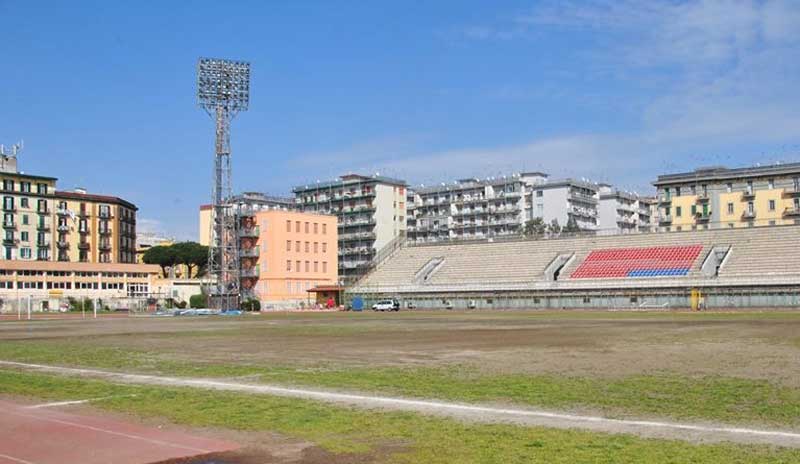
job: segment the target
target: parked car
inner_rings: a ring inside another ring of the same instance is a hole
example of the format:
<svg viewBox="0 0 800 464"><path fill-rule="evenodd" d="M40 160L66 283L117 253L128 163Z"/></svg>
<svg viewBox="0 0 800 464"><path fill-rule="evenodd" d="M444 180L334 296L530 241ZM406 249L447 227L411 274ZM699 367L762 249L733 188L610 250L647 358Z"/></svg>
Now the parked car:
<svg viewBox="0 0 800 464"><path fill-rule="evenodd" d="M375 311L399 311L400 307L399 301L392 299L386 300L381 300L372 305L372 309Z"/></svg>

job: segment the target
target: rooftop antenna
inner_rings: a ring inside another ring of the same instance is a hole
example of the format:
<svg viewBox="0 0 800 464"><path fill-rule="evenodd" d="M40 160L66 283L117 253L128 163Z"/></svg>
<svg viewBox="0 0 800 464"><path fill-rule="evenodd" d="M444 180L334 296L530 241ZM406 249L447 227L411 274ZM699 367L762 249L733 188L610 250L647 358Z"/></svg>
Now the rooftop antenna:
<svg viewBox="0 0 800 464"><path fill-rule="evenodd" d="M249 104L250 64L246 62L211 58L200 58L197 67L197 89L198 103L215 121L215 152L214 175L212 183L212 211L210 224L211 228L207 280L208 305L214 309L239 308L240 290L240 275L237 224L234 206L230 200L232 196L230 151L230 122L241 111L247 111Z"/></svg>

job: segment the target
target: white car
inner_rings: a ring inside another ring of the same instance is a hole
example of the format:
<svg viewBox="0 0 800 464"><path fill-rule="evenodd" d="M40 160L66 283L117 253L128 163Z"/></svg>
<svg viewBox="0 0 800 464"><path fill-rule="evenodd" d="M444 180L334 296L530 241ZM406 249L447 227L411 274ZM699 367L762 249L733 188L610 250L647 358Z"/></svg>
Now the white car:
<svg viewBox="0 0 800 464"><path fill-rule="evenodd" d="M372 309L375 311L394 311L399 310L399 305L395 301L391 300L381 300L372 305Z"/></svg>

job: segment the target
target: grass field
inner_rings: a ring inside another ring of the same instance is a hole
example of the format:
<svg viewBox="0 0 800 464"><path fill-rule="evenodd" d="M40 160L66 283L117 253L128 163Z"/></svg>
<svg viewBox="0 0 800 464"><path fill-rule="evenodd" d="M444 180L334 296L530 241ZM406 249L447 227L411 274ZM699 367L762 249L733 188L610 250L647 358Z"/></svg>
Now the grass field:
<svg viewBox="0 0 800 464"><path fill-rule="evenodd" d="M138 318L97 321L60 321L8 322L0 324L0 359L178 376L235 378L253 382L441 399L484 404L520 405L599 414L611 417L661 418L800 429L800 313L738 313L476 312L404 313L394 314L277 314L226 319ZM98 381L63 378L5 370L0 377L0 394L66 398L113 389L137 389L141 396L102 402L101 407L149 416L160 416L177 423L245 430L270 431L305 440L347 462L800 462L798 450L728 444L708 445L532 427L467 424L409 413L357 411L301 400L209 392L181 393L181 389L157 387L121 387Z"/></svg>

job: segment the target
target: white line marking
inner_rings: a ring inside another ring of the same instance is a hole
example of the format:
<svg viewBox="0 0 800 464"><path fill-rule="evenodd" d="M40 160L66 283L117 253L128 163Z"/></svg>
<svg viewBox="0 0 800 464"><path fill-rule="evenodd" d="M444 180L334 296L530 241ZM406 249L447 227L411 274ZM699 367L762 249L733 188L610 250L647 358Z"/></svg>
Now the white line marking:
<svg viewBox="0 0 800 464"><path fill-rule="evenodd" d="M36 409L54 407L71 405L82 404L110 399L114 398L127 397L134 397L137 395L134 394L130 395L120 395L110 396L80 400L68 401L55 402L39 404L25 407L27 409Z"/></svg>
<svg viewBox="0 0 800 464"><path fill-rule="evenodd" d="M6 413L22 417L32 418L32 419L51 422L99 432L131 439L138 440L161 446L171 447L183 449L195 452L206 453L210 453L211 450L176 444L163 441L115 431L59 419L45 417L13 411L6 411Z"/></svg>
<svg viewBox="0 0 800 464"><path fill-rule="evenodd" d="M689 424L657 421L614 419L597 416L588 416L529 409L510 409L426 400L420 400L341 393L263 385L244 384L206 379L180 378L138 374L119 373L92 369L60 367L0 360L0 365L10 366L71 375L84 375L119 380L126 383L171 386L182 386L229 391L265 394L353 404L364 407L375 406L387 406L399 409L423 411L437 411L455 413L485 413L506 416L510 419L517 418L539 418L566 421L576 426L597 424L650 429L654 431L686 431L710 434L728 434L789 440L797 440L800 445L800 433L776 430L765 430L737 427Z"/></svg>
<svg viewBox="0 0 800 464"><path fill-rule="evenodd" d="M23 464L35 464L35 463L21 459L2 454L0 454L0 458L3 458L16 463Z"/></svg>

